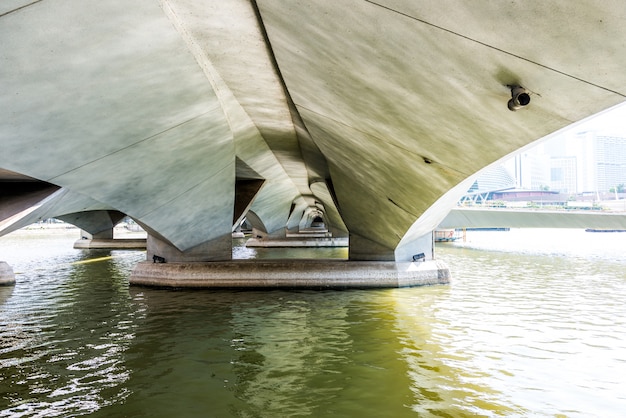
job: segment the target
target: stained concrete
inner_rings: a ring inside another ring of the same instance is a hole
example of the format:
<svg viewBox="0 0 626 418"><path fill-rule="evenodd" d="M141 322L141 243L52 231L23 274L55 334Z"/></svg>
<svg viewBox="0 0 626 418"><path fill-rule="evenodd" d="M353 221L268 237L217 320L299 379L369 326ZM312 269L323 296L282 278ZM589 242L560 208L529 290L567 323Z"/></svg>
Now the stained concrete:
<svg viewBox="0 0 626 418"><path fill-rule="evenodd" d="M163 263L141 262L134 269L129 280L131 285L137 285L180 288L296 288L328 289L369 288L392 288L442 284L447 284L450 280L450 273L448 267L440 261L412 262L401 263L391 262L355 262L340 260L310 260L246 260L226 262L192 263Z"/></svg>

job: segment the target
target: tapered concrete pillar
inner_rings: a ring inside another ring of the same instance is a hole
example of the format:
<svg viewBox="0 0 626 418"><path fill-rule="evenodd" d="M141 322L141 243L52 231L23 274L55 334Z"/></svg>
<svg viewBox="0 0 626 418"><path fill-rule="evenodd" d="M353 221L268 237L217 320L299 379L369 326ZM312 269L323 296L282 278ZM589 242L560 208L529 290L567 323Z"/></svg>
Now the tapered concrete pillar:
<svg viewBox="0 0 626 418"><path fill-rule="evenodd" d="M153 262L168 263L172 262L187 263L214 261L226 261L232 259L232 234L228 234L213 240L204 243L185 251L180 250L169 243L148 233L147 244L147 261Z"/></svg>
<svg viewBox="0 0 626 418"><path fill-rule="evenodd" d="M420 237L403 242L395 248L395 260L400 262L411 261L418 259L426 261L433 260L435 259L435 252L434 233L430 232Z"/></svg>
<svg viewBox="0 0 626 418"><path fill-rule="evenodd" d="M379 243L355 234L350 234L349 259L353 261L385 261L408 262L419 260L422 261L430 261L435 259L433 234L429 233L423 236L401 244L394 249L389 248Z"/></svg>
<svg viewBox="0 0 626 418"><path fill-rule="evenodd" d="M112 228L93 234L92 234L84 230L81 230L81 236L80 238L85 240L102 239L113 239L114 235L113 232L113 228Z"/></svg>
<svg viewBox="0 0 626 418"><path fill-rule="evenodd" d="M386 247L379 243L359 235L351 233L349 237L349 259L355 261L394 261L395 259L394 249Z"/></svg>
<svg viewBox="0 0 626 418"><path fill-rule="evenodd" d="M3 285L11 285L15 283L15 277L14 273L12 269L6 262L2 261L0 261L0 286Z"/></svg>
<svg viewBox="0 0 626 418"><path fill-rule="evenodd" d="M240 224L238 224L234 231L232 233L232 238L244 238L245 236L244 232L243 232Z"/></svg>

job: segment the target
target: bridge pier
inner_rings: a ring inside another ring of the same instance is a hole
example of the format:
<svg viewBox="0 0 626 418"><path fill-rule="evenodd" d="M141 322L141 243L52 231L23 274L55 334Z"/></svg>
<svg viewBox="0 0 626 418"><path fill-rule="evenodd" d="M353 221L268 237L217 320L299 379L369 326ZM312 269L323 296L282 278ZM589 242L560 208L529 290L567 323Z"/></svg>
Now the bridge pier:
<svg viewBox="0 0 626 418"><path fill-rule="evenodd" d="M146 239L139 238L135 239L131 238L118 239L114 239L113 232L113 228L95 234L91 234L81 229L81 234L79 239L74 244L74 249L146 249L147 244Z"/></svg>
<svg viewBox="0 0 626 418"><path fill-rule="evenodd" d="M148 233L147 240L147 261L154 264L175 263L193 263L204 262L227 261L232 260L232 233L228 233L218 238L206 242L184 251L180 250L173 245L157 237L152 234Z"/></svg>
<svg viewBox="0 0 626 418"><path fill-rule="evenodd" d="M416 262L362 261L334 260L310 260L240 260L198 263L155 263L148 261L139 263L132 272L129 282L134 285L179 288L259 288L318 289L375 288L396 288L449 283L450 273L446 265L438 261Z"/></svg>
<svg viewBox="0 0 626 418"><path fill-rule="evenodd" d="M9 264L3 261L0 261L0 286L5 285L11 285L15 283L15 276L13 271Z"/></svg>
<svg viewBox="0 0 626 418"><path fill-rule="evenodd" d="M331 232L324 228L304 228L293 231L283 230L277 234L265 234L253 228L253 236L246 241L246 247L278 248L305 247L349 247L349 241L347 237L333 237Z"/></svg>
<svg viewBox="0 0 626 418"><path fill-rule="evenodd" d="M410 261L380 260L367 260L361 261L347 260L297 259L263 260L232 260L232 237L228 235L183 252L154 236L148 235L147 260L138 264L134 269L128 281L132 285L178 288L281 288L294 289L298 288L319 289L374 288L393 288L440 284L447 284L450 280L450 271L444 262L425 257Z"/></svg>

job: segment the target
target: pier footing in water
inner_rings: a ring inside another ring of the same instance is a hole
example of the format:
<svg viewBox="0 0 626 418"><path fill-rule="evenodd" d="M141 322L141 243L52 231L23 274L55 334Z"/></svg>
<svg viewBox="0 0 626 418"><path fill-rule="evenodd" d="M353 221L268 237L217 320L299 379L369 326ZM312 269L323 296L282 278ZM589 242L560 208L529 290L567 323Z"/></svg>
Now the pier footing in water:
<svg viewBox="0 0 626 418"><path fill-rule="evenodd" d="M266 248L285 247L289 248L306 247L348 247L349 243L348 238L321 238L302 236L297 237L289 237L282 239L264 239L250 238L246 243L246 247L261 247Z"/></svg>
<svg viewBox="0 0 626 418"><path fill-rule="evenodd" d="M146 239L129 239L79 239L74 244L74 249L141 249L145 250L147 246Z"/></svg>
<svg viewBox="0 0 626 418"><path fill-rule="evenodd" d="M182 263L165 263L141 262L134 269L129 280L130 284L147 286L181 288L298 288L321 289L373 288L394 288L441 284L448 284L450 280L450 270L444 263L437 260L422 262L356 261L338 260L236 260L238 261Z"/></svg>
<svg viewBox="0 0 626 418"><path fill-rule="evenodd" d="M15 276L13 270L6 262L0 261L0 286L3 285L11 285L15 283Z"/></svg>

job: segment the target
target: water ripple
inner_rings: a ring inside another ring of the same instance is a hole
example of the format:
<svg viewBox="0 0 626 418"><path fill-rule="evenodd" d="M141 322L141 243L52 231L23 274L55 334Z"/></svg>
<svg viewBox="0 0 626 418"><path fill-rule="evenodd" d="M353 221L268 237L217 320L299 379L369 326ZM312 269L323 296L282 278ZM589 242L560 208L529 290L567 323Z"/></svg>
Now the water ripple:
<svg viewBox="0 0 626 418"><path fill-rule="evenodd" d="M128 287L127 276L134 263L146 255L134 252L85 252L71 249L72 237L56 240L47 257L42 243L32 246L42 256L35 260L23 255L9 261L19 273L16 287L0 288L0 417L79 416L202 416L265 417L288 416L465 417L530 416L611 417L626 409L626 396L622 391L626 364L626 263L610 249L604 257L597 247L585 258L577 246L546 247L544 242L519 252L520 241L494 244L495 240L438 247L438 256L449 264L454 276L450 286L370 291L289 292L285 291L170 291ZM2 257L22 254L12 246ZM106 261L75 263L106 255Z"/></svg>

